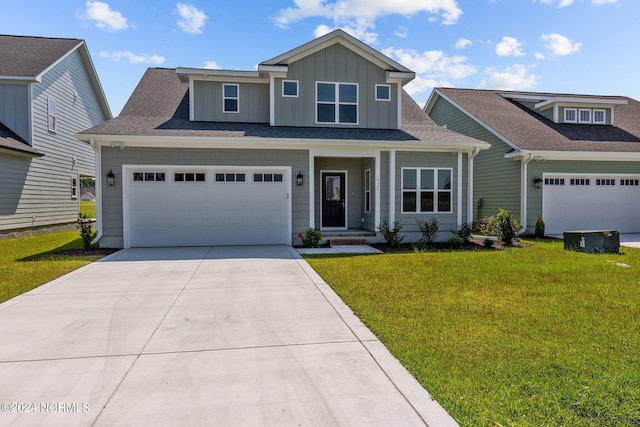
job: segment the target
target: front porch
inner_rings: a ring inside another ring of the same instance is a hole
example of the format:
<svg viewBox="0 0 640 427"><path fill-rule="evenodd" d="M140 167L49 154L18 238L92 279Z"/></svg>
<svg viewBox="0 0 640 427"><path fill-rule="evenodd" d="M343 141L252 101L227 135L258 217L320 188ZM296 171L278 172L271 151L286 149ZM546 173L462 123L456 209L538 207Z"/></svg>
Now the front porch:
<svg viewBox="0 0 640 427"><path fill-rule="evenodd" d="M334 231L323 231L322 234L321 244L329 244L330 246L349 245L366 245L381 241L376 232L362 229L348 229L350 230Z"/></svg>

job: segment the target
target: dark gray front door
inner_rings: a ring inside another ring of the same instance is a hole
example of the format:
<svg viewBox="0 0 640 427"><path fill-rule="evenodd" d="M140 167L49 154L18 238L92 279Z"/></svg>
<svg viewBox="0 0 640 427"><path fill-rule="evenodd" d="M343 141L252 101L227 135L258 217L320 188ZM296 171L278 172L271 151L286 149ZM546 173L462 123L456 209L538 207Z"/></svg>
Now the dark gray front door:
<svg viewBox="0 0 640 427"><path fill-rule="evenodd" d="M338 172L326 172L322 174L322 228L346 228L346 215L345 192L345 182L346 174Z"/></svg>

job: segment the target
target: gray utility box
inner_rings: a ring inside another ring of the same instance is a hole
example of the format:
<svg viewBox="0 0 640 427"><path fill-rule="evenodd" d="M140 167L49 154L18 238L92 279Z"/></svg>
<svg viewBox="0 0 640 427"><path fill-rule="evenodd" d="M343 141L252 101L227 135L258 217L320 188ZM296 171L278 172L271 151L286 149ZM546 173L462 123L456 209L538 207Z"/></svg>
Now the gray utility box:
<svg viewBox="0 0 640 427"><path fill-rule="evenodd" d="M620 241L618 231L600 230L581 230L576 231L564 231L564 249L588 253L619 253Z"/></svg>

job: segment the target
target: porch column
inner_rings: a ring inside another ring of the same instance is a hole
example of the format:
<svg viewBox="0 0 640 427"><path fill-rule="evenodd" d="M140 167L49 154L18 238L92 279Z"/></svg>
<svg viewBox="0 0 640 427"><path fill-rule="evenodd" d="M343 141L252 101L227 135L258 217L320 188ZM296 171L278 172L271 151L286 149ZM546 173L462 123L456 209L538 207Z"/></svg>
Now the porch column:
<svg viewBox="0 0 640 427"><path fill-rule="evenodd" d="M395 220L395 193L396 181L395 177L396 159L396 150L390 150L389 153L389 216L388 221L390 226Z"/></svg>
<svg viewBox="0 0 640 427"><path fill-rule="evenodd" d="M463 154L461 150L457 151L458 160L457 169L458 167L457 190L457 224L459 227L462 223L462 213L463 193L462 195L463 189Z"/></svg>
<svg viewBox="0 0 640 427"><path fill-rule="evenodd" d="M307 183L308 187L309 195L309 216L309 228L315 228L315 199L314 195L315 181L315 152L309 149L309 162Z"/></svg>
<svg viewBox="0 0 640 427"><path fill-rule="evenodd" d="M381 171L381 164L380 166L381 158L381 153L382 152L378 151L375 156L375 175L376 179L375 183L374 222L374 231L377 231L379 227L381 218L380 210L381 208L381 181L380 177Z"/></svg>

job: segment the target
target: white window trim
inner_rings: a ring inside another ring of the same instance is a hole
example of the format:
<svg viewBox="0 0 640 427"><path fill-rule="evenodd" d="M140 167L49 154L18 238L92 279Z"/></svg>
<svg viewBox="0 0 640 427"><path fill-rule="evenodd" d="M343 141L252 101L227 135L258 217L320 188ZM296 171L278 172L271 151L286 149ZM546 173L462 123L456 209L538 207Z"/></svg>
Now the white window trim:
<svg viewBox="0 0 640 427"><path fill-rule="evenodd" d="M48 130L51 132L56 132L57 112L56 113L57 108L55 99L48 98L47 101L47 116ZM53 105L53 112L51 106L51 105Z"/></svg>
<svg viewBox="0 0 640 427"><path fill-rule="evenodd" d="M282 83L282 97L287 98L298 98L299 96L299 81L295 80L283 80ZM284 91L285 82L286 83L295 83L296 89L296 94L294 95L286 95Z"/></svg>
<svg viewBox="0 0 640 427"><path fill-rule="evenodd" d="M387 84L376 84L375 87L375 93L374 93L376 102L377 101L385 101L390 102L391 100L391 86ZM389 91L389 97L385 99L386 98L378 98L378 87L387 87Z"/></svg>
<svg viewBox="0 0 640 427"><path fill-rule="evenodd" d="M79 183L79 176L80 175L76 174L71 176L71 199L74 200L78 199L79 197L78 193L80 188Z"/></svg>
<svg viewBox="0 0 640 427"><path fill-rule="evenodd" d="M578 119L578 109L576 108L565 108L564 111L564 122L567 123L577 123ZM569 120L567 117L567 112L568 112L570 111L574 112L575 118L574 120Z"/></svg>
<svg viewBox="0 0 640 427"><path fill-rule="evenodd" d="M453 214L453 187L454 189L453 180L454 176L453 172L453 168L442 168L420 167L402 167L401 170L400 201L401 205L401 213L409 215L436 214ZM424 190L420 189L420 170L430 170L434 171L434 190ZM420 211L420 192L434 192L434 211ZM403 196L405 192L414 192L416 195L416 212L405 212L404 209ZM416 170L416 190L404 190L404 170ZM438 192L450 192L450 211L438 211ZM449 171L451 176L451 189L438 189L438 175L439 171Z"/></svg>
<svg viewBox="0 0 640 427"><path fill-rule="evenodd" d="M342 82L316 81L315 108L315 124L335 124L355 126L359 125L359 83ZM333 84L335 88L335 102L318 102L318 84ZM318 104L331 104L335 105L335 114L333 122L322 122L318 121ZM356 86L356 103L342 102L339 101L339 85L352 85ZM339 105L356 105L356 122L353 123L349 122L339 122Z"/></svg>
<svg viewBox="0 0 640 427"><path fill-rule="evenodd" d="M224 83L222 86L222 105L223 113L238 114L240 109L239 100L240 96L240 91L239 84L231 83L233 84ZM227 87L228 86L235 86L237 89L237 96L235 97L229 97L225 96L225 87ZM227 111L226 109L226 105L225 101L228 99L235 99L237 107L236 111Z"/></svg>
<svg viewBox="0 0 640 427"><path fill-rule="evenodd" d="M606 124L606 110L604 109L593 109L592 114L592 120L594 124ZM596 112L602 113L603 117L603 120L601 121L596 121L595 115L596 117Z"/></svg>
<svg viewBox="0 0 640 427"><path fill-rule="evenodd" d="M365 210L364 208L365 213L371 213L371 169L366 169L365 171L364 182L365 186L364 189L365 195L364 199L365 203ZM370 203L367 203L367 199L368 201ZM367 197L368 194L368 199Z"/></svg>
<svg viewBox="0 0 640 427"><path fill-rule="evenodd" d="M579 124L580 123L582 123L587 124L592 123L592 111L591 109L581 108L578 111L578 116L577 116ZM581 116L583 112L588 112L589 116L589 119L587 120L582 120L582 118Z"/></svg>

